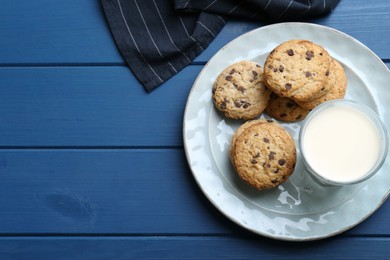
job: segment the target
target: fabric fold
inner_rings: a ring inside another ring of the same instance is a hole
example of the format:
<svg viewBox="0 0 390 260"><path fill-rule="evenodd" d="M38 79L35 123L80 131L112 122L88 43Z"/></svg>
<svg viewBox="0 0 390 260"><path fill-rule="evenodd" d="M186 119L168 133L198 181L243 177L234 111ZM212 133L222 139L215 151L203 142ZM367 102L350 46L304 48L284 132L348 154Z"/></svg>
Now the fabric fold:
<svg viewBox="0 0 390 260"><path fill-rule="evenodd" d="M339 0L300 0L243 0L239 1L227 0L139 0L101 0L104 12L116 44L128 66L147 91L151 91L176 74L189 64L213 41L225 24L228 18L232 17L246 19L263 19L271 16L273 21L299 17L299 18L322 15L331 12Z"/></svg>

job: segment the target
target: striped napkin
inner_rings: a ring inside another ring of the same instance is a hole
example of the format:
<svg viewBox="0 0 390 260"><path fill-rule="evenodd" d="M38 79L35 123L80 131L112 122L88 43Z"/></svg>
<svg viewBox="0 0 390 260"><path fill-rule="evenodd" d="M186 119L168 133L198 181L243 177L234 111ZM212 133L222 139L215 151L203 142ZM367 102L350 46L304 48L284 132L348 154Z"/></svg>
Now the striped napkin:
<svg viewBox="0 0 390 260"><path fill-rule="evenodd" d="M340 0L101 0L106 17L113 36L120 51L128 66L147 91L151 91L179 72L204 50L217 35L226 23L227 19L232 17L240 19L269 19L270 22L291 20L324 15L332 11Z"/></svg>

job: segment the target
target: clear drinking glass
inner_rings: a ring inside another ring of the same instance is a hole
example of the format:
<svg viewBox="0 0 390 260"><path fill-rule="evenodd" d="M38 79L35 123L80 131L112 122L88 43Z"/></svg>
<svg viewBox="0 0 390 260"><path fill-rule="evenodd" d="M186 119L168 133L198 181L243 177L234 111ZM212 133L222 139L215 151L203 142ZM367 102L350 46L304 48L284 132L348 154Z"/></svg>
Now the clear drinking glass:
<svg viewBox="0 0 390 260"><path fill-rule="evenodd" d="M388 148L388 137L386 128L379 117L373 110L366 106L347 99L339 99L326 102L320 105L311 111L304 121L300 130L299 137L299 146L307 171L323 184L338 185L345 185L359 183L373 176L381 167L386 159Z"/></svg>

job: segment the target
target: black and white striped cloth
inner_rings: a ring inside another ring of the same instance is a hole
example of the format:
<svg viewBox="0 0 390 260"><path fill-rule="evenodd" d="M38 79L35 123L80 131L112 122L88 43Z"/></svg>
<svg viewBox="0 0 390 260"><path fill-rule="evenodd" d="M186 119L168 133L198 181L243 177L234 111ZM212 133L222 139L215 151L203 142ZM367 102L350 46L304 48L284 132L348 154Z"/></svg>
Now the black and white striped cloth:
<svg viewBox="0 0 390 260"><path fill-rule="evenodd" d="M266 18L270 21L282 21L324 15L332 11L340 0L101 0L106 17L116 43L127 64L148 92L152 90L180 71L207 47L223 27L229 17L234 17L242 19L262 19Z"/></svg>

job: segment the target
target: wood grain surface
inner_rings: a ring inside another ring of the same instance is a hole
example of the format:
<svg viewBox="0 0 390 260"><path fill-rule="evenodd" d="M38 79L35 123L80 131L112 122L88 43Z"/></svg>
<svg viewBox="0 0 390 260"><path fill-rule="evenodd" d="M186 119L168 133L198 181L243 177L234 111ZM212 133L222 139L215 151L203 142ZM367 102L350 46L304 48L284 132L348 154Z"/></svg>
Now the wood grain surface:
<svg viewBox="0 0 390 260"><path fill-rule="evenodd" d="M3 2L0 11L0 246L0 259L266 259L339 258L382 259L390 257L390 205L388 201L363 223L336 237L313 242L295 243L276 241L253 234L236 225L214 208L197 186L186 161L183 145L182 122L187 98L196 77L206 63L220 48L239 35L269 23L265 21L230 21L207 49L189 66L151 93L147 93L125 65L109 32L98 0L41 0L31 1L15 0ZM356 38L375 52L390 67L390 1L342 0L333 13L328 16L305 21L325 25L342 31Z"/></svg>

